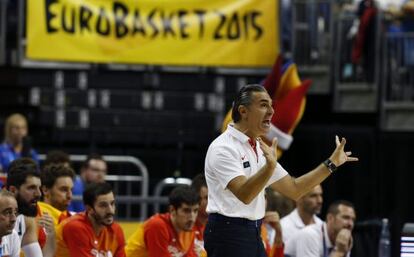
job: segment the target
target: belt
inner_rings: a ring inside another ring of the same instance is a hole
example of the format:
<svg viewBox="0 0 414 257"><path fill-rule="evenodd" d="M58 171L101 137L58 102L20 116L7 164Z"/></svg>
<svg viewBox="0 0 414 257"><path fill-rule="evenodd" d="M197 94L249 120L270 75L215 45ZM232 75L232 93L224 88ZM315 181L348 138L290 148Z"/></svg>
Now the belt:
<svg viewBox="0 0 414 257"><path fill-rule="evenodd" d="M255 220L251 220L244 218L234 217L230 217L226 216L216 213L210 213L208 216L208 221L212 222L216 221L226 222L230 223L243 225L256 227L260 227L262 223L262 219Z"/></svg>

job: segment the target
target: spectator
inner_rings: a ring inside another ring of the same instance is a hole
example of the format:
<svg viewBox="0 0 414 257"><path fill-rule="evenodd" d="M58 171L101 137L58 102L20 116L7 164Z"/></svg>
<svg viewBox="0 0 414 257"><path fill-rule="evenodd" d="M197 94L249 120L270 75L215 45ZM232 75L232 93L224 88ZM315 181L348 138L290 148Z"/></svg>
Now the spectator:
<svg viewBox="0 0 414 257"><path fill-rule="evenodd" d="M196 251L198 256L208 256L204 248L204 231L206 223L207 223L208 215L206 211L208 196L208 192L206 180L204 174L201 173L194 177L192 181L191 187L199 194L200 200L199 209L197 217L195 224L196 241L195 242Z"/></svg>
<svg viewBox="0 0 414 257"><path fill-rule="evenodd" d="M17 202L13 194L5 190L0 190L0 256L19 257L20 249L20 240L18 235L14 228L16 222L16 218L18 214Z"/></svg>
<svg viewBox="0 0 414 257"><path fill-rule="evenodd" d="M310 225L296 233L289 241L285 249L285 256L290 257L323 257L327 256L332 257L338 257L349 256L353 241L352 236L352 231L356 217L354 208L352 203L343 200L332 203L329 207L326 219L326 223Z"/></svg>
<svg viewBox="0 0 414 257"><path fill-rule="evenodd" d="M38 205L42 213L47 213L51 215L54 221L54 225L56 226L62 221L67 218L71 216L70 212L67 209L71 202L72 198L73 181L75 177L75 173L70 167L60 164L50 164L45 166L41 173L41 181L42 185L43 201L39 201Z"/></svg>
<svg viewBox="0 0 414 257"><path fill-rule="evenodd" d="M125 257L125 241L122 229L118 224L114 222L114 217L116 208L114 195L111 186L105 182L100 183L91 183L87 185L83 195L83 201L86 208L86 212L79 213L63 221L57 228L57 247L56 256L63 257L81 257L102 256Z"/></svg>
<svg viewBox="0 0 414 257"><path fill-rule="evenodd" d="M73 189L73 197L81 197L83 193L85 186L90 183L101 183L105 181L105 177L107 173L107 164L101 155L97 154L90 154L82 165L80 171L80 176L76 176ZM74 212L80 212L85 210L83 202L74 200L69 206L68 210Z"/></svg>
<svg viewBox="0 0 414 257"><path fill-rule="evenodd" d="M322 193L322 188L319 184L308 193L297 201L297 207L288 215L284 217L281 221L282 228L283 232L283 240L286 244L291 236L306 226L313 224L322 224L323 221L315 215L320 214L322 206L323 200Z"/></svg>
<svg viewBox="0 0 414 257"><path fill-rule="evenodd" d="M11 115L6 119L5 126L5 138L3 144L0 145L0 173L2 172L6 173L11 162L16 159L22 157L29 157L33 159L38 163L39 163L37 152L32 148L30 138L26 135L28 135L28 126L26 118L20 114L16 113Z"/></svg>
<svg viewBox="0 0 414 257"><path fill-rule="evenodd" d="M179 186L172 190L169 197L169 212L162 214L156 214L150 218L143 224L139 226L137 230L128 240L126 251L127 257L141 257L145 256L152 257L165 257L176 256L197 257L194 244L195 238L195 232L193 228L195 223L199 207L199 199L198 194L188 186Z"/></svg>
<svg viewBox="0 0 414 257"><path fill-rule="evenodd" d="M53 220L50 216L46 214L38 218L39 228L37 226L35 218L38 214L38 208L37 203L41 195L40 186L41 188L41 182L38 167L35 161L29 158L19 158L10 163L7 180L7 189L14 194L17 201L20 214L18 215L15 227L21 241L21 245L26 257L37 257L41 256L50 257L54 256L55 246L55 232L53 224Z"/></svg>

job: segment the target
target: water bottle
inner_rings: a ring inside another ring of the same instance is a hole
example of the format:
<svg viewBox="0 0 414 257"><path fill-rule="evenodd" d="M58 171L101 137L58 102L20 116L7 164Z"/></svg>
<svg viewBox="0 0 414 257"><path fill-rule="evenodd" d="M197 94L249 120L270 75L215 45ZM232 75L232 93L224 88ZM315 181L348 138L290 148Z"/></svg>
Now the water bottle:
<svg viewBox="0 0 414 257"><path fill-rule="evenodd" d="M378 248L378 257L391 257L391 251L390 234L388 220L389 219L385 218L383 219L382 220L382 226L381 231Z"/></svg>

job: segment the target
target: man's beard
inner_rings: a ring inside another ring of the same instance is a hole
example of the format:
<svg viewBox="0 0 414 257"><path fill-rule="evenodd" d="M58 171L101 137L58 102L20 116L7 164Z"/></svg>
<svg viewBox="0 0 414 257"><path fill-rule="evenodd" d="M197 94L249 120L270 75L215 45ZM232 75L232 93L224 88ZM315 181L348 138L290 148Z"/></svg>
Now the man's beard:
<svg viewBox="0 0 414 257"><path fill-rule="evenodd" d="M99 214L95 212L93 215L94 218L96 222L97 223L104 226L111 226L114 220L113 219L113 215L109 214L108 214L103 217L99 215ZM109 224L104 221L109 218L112 217L112 222Z"/></svg>
<svg viewBox="0 0 414 257"><path fill-rule="evenodd" d="M17 196L17 200L16 198L18 205L19 213L23 214L24 216L35 217L36 217L37 213L37 205L33 205L29 203L28 203L18 195Z"/></svg>

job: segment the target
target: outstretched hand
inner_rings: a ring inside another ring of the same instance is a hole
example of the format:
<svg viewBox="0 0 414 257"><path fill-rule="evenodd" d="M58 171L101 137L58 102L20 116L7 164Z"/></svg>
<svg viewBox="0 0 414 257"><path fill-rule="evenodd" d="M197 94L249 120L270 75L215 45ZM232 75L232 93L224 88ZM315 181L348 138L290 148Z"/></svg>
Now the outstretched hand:
<svg viewBox="0 0 414 257"><path fill-rule="evenodd" d="M352 157L352 152L350 151L345 151L344 148L346 143L346 139L344 138L341 139L341 141L339 141L339 137L337 136L335 136L336 148L332 154L329 158L334 164L338 167L347 162L352 162L360 160L356 157Z"/></svg>
<svg viewBox="0 0 414 257"><path fill-rule="evenodd" d="M260 137L259 139L260 147L263 152L263 154L266 159L266 163L269 167L273 169L276 167L277 161L277 138L275 138L272 140L272 144L273 145L269 146L265 143L263 141Z"/></svg>

